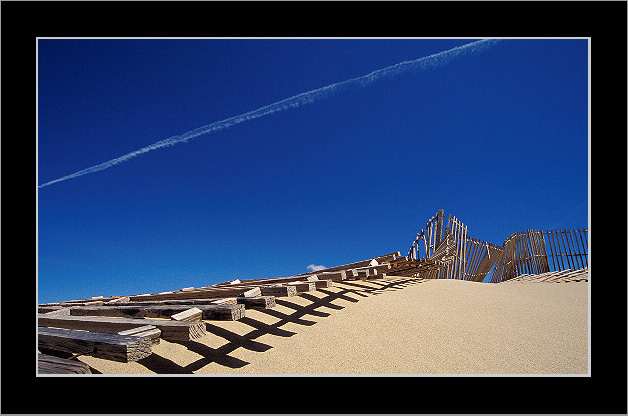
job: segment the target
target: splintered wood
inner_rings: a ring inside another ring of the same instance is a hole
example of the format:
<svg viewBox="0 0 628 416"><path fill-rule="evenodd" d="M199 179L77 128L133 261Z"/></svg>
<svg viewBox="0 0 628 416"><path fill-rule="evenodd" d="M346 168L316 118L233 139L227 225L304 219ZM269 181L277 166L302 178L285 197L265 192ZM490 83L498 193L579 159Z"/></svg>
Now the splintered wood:
<svg viewBox="0 0 628 416"><path fill-rule="evenodd" d="M151 355L151 341L146 338L124 335L99 333L73 330L39 327L38 330L38 343L40 348L72 353L85 354L89 354L97 357L115 361L124 362L136 361Z"/></svg>
<svg viewBox="0 0 628 416"><path fill-rule="evenodd" d="M38 374L91 374L90 367L86 364L79 361L61 358L45 354L38 354Z"/></svg>

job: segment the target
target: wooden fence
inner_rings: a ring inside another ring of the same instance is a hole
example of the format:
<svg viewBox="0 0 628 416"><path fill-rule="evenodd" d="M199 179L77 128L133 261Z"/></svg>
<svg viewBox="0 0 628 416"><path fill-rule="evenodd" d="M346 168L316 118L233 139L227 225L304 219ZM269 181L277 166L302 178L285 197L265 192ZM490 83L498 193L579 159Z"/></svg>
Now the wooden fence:
<svg viewBox="0 0 628 416"><path fill-rule="evenodd" d="M501 246L483 241L469 235L467 226L454 216L448 215L447 227L443 227L444 211L440 209L436 215L428 220L424 229L419 230L407 256L414 260L422 259L431 260L440 265L439 269L423 273L421 277L428 278L469 280L480 282L486 280L495 283L508 280L524 274L533 275L562 270L576 270L588 268L587 229L559 230L530 230L517 232L508 237Z"/></svg>
<svg viewBox="0 0 628 416"><path fill-rule="evenodd" d="M286 297L330 287L337 281L378 279L393 276L497 282L510 281L514 283L542 280L570 279L578 281L587 278L588 258L587 230L530 230L514 233L500 246L480 240L469 235L467 226L450 214L444 227L444 210L439 210L418 233L407 256L402 256L397 252L304 274L275 278L234 280L197 288L189 287L171 291L123 296L96 297L38 305L38 367L40 373L89 373L89 369L77 364L76 357L84 354L115 361L128 362L141 360L152 354L152 347L161 340L191 342L208 334L203 321L235 321L245 317L246 309L270 309L276 306L275 297Z"/></svg>
<svg viewBox="0 0 628 416"><path fill-rule="evenodd" d="M469 235L467 226L454 216L449 215L446 227L443 228L444 216L444 210L439 210L437 214L428 220L425 229L421 229L412 245L408 256L413 259L427 259L435 261L443 266L439 269L420 276L426 278L454 279L482 281L486 276L500 256L502 248Z"/></svg>
<svg viewBox="0 0 628 416"><path fill-rule="evenodd" d="M521 275L528 274L533 275L564 270L576 270L588 268L588 230L579 228L570 230L530 230L513 233L504 243L504 253L492 274L490 281L495 283L512 279Z"/></svg>
<svg viewBox="0 0 628 416"><path fill-rule="evenodd" d="M323 290L343 281L383 279L388 274L397 277L412 277L441 267L436 262L429 260L415 260L400 256L400 251L355 262L328 268L311 273L282 277L258 279L238 279L196 288L190 287L165 292L120 296L98 296L90 298L43 304L37 305L38 374L90 373L90 368L75 360L78 356L89 355L103 359L122 362L140 361L154 353L152 348L162 340L174 342L193 342L208 335L205 321L237 321L246 317L247 310L276 308L278 297L306 296L308 292Z"/></svg>

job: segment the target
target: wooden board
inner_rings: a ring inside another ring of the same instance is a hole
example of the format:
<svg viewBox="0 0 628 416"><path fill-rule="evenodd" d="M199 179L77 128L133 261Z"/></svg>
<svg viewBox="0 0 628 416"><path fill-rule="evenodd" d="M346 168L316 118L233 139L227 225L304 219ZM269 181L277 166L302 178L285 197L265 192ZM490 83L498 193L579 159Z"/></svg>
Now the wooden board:
<svg viewBox="0 0 628 416"><path fill-rule="evenodd" d="M130 301L143 301L189 299L205 299L244 296L260 296L261 294L259 288L243 287L227 287L223 288L202 288L194 291L176 292L161 294L154 294L130 296Z"/></svg>
<svg viewBox="0 0 628 416"><path fill-rule="evenodd" d="M248 297L269 296L282 297L297 296L297 291L296 287L282 284L277 285L264 285L256 287L259 290L259 294L254 296L246 296Z"/></svg>
<svg viewBox="0 0 628 416"><path fill-rule="evenodd" d="M297 289L297 293L301 293L316 290L316 286L314 282L304 282L298 281L300 282L295 282L285 283L281 285L289 286L293 286Z"/></svg>
<svg viewBox="0 0 628 416"><path fill-rule="evenodd" d="M128 296L124 296L126 297L119 297L105 302L105 304L110 304L114 303L127 302L130 300Z"/></svg>
<svg viewBox="0 0 628 416"><path fill-rule="evenodd" d="M274 308L276 305L275 296L260 296L258 297L240 297L236 298L237 303L244 305L246 309L265 309Z"/></svg>
<svg viewBox="0 0 628 416"><path fill-rule="evenodd" d="M189 306L183 305L164 305L154 306L124 306L76 307L71 307L71 316L97 316L120 317L153 318L169 318L173 315L189 309ZM196 307L203 311L202 320L237 320L245 316L244 305L236 304L226 305L196 305Z"/></svg>
<svg viewBox="0 0 628 416"><path fill-rule="evenodd" d="M328 288L333 286L332 280L318 280L311 282L315 284L315 289L324 288Z"/></svg>
<svg viewBox="0 0 628 416"><path fill-rule="evenodd" d="M292 286L267 286L261 288L261 295L263 296L286 297L295 296L297 295L297 291L296 287Z"/></svg>
<svg viewBox="0 0 628 416"><path fill-rule="evenodd" d="M312 273L306 276L302 275L297 276L283 277L260 279L249 279L239 280L235 283L231 282L221 283L211 286L221 288L227 286L249 286L274 284L283 283L288 283L298 281L314 281L318 280L316 273Z"/></svg>
<svg viewBox="0 0 628 416"><path fill-rule="evenodd" d="M120 302L115 305L118 306L147 306L154 305L152 306L167 305L195 305L228 304L237 304L236 297L227 297L223 298L195 299L156 300Z"/></svg>
<svg viewBox="0 0 628 416"><path fill-rule="evenodd" d="M171 319L177 321L198 322L202 320L203 311L196 307L194 307L175 314L171 316Z"/></svg>
<svg viewBox="0 0 628 416"><path fill-rule="evenodd" d="M100 333L52 328L38 327L38 347L58 351L91 355L95 357L121 362L129 362L136 361L149 356L152 353L150 340L131 336L104 333Z"/></svg>
<svg viewBox="0 0 628 416"><path fill-rule="evenodd" d="M38 313L47 314L53 312L67 309L67 311L64 311L57 314L64 315L69 315L69 307L59 306L53 306L41 305L39 306L38 307Z"/></svg>
<svg viewBox="0 0 628 416"><path fill-rule="evenodd" d="M188 341L200 338L206 334L205 324L201 322L180 322L176 321L143 319L102 317L94 316L53 316L38 314L38 325L42 327L52 327L66 329L72 329L106 333L118 333L125 330L134 329L147 325L151 325L157 328L161 331L160 338L167 340L173 340Z"/></svg>
<svg viewBox="0 0 628 416"><path fill-rule="evenodd" d="M70 308L58 307L47 311L42 313L44 313L50 315L66 315L66 316L70 315Z"/></svg>
<svg viewBox="0 0 628 416"><path fill-rule="evenodd" d="M315 282L319 279L310 277L311 280L291 280L284 282L279 282L265 283L261 284L257 282L250 284L260 288L260 294L266 296L280 296L278 295L274 295L269 291L264 289L271 287L292 286L296 288L296 294L304 292L312 291L316 290L316 286ZM236 285L232 285L242 288L249 287L246 283ZM286 295L282 296L291 296L290 292L286 292Z"/></svg>
<svg viewBox="0 0 628 416"><path fill-rule="evenodd" d="M346 279L347 275L347 271L343 270L336 272L331 272L317 273L317 278L318 276L319 281L327 280L336 281L341 281Z"/></svg>
<svg viewBox="0 0 628 416"><path fill-rule="evenodd" d="M152 325L145 325L140 327L129 329L118 332L119 335L127 335L148 338L151 342L153 346L159 344L161 333L160 329Z"/></svg>
<svg viewBox="0 0 628 416"><path fill-rule="evenodd" d="M79 361L56 357L45 354L38 354L38 374L92 374L89 365Z"/></svg>

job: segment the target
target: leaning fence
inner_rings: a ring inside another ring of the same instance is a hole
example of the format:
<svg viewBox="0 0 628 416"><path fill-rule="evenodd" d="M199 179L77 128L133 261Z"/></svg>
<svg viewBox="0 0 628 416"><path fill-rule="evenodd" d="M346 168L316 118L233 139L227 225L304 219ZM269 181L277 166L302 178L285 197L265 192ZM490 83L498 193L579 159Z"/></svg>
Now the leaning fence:
<svg viewBox="0 0 628 416"><path fill-rule="evenodd" d="M532 229L514 233L506 239L501 247L469 235L467 226L454 216L449 214L444 228L444 210L439 210L436 215L428 220L424 229L419 230L407 256L412 259L427 259L436 261L441 267L423 274L422 277L436 279L455 279L498 283L526 274L536 274L564 270L577 270L588 268L588 229L536 230Z"/></svg>

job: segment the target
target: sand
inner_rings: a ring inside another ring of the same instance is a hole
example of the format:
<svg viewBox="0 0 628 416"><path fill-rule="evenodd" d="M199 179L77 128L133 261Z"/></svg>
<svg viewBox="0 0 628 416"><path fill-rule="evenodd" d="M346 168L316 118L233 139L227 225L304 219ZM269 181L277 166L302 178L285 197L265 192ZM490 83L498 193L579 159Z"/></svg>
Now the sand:
<svg viewBox="0 0 628 416"><path fill-rule="evenodd" d="M589 374L588 282L487 284L454 280L428 280L397 277L388 277L380 280L336 282L333 287L277 300L277 307L267 310L247 310L245 319L231 322L213 321L208 323L208 335L194 342L160 342L150 357L131 363L120 363L84 356L80 360L89 364L94 372L117 374L223 374L235 375L296 374L378 375L403 374Z"/></svg>

